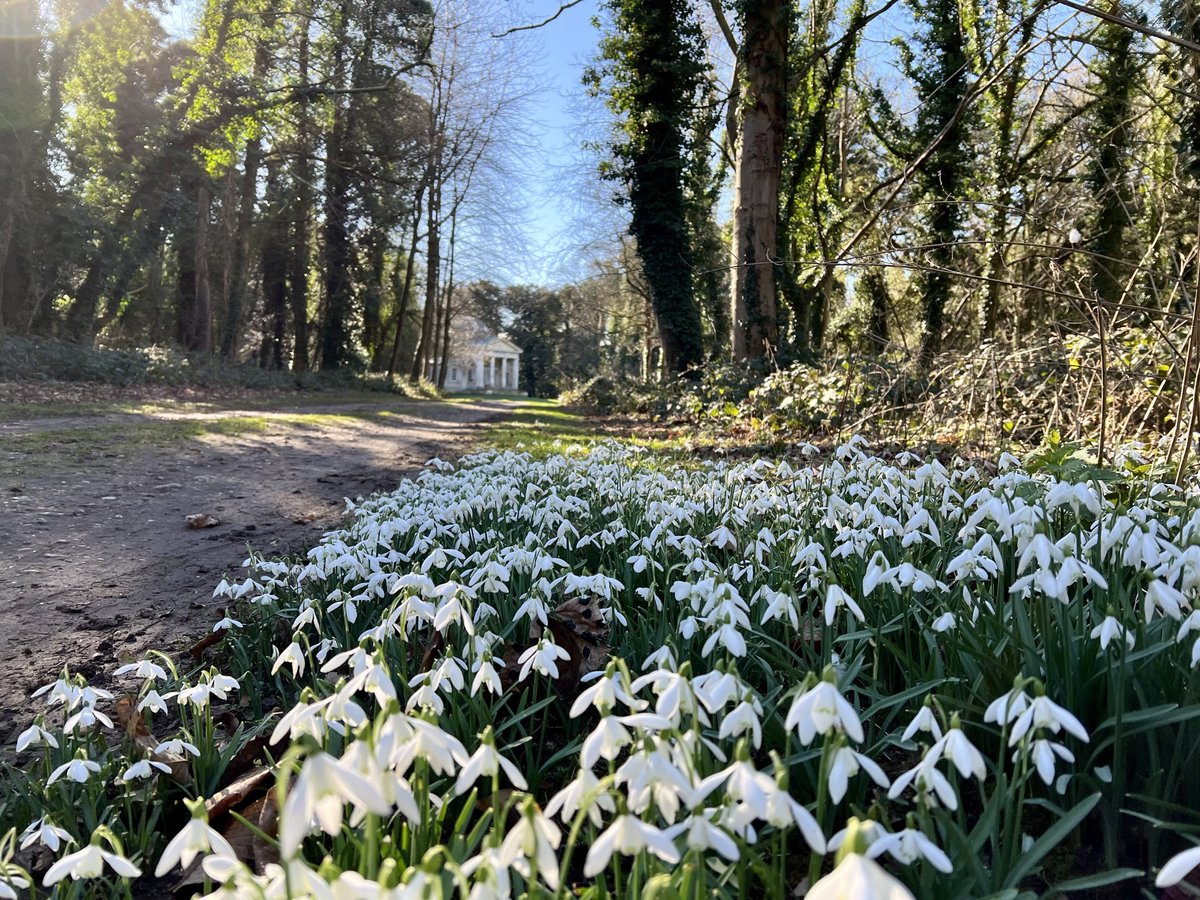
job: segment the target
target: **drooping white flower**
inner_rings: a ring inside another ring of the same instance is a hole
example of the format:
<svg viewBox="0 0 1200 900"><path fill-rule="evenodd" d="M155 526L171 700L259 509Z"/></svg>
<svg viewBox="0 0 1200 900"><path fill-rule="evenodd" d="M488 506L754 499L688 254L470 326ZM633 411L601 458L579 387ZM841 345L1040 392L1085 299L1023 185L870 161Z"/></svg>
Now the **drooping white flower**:
<svg viewBox="0 0 1200 900"><path fill-rule="evenodd" d="M833 871L816 882L805 895L807 900L915 900L913 894L897 879L889 874L874 860L856 853L847 855Z"/></svg>
<svg viewBox="0 0 1200 900"><path fill-rule="evenodd" d="M1172 857L1159 871L1155 880L1155 887L1166 888L1179 884L1191 871L1200 866L1200 845L1181 852Z"/></svg>
<svg viewBox="0 0 1200 900"><path fill-rule="evenodd" d="M522 774L511 761L501 756L495 746L492 730L490 725L482 736L482 742L476 751L461 768L455 787L455 793L461 795L467 792L480 777L494 777L502 770L512 786L519 790L526 790L528 786Z"/></svg>
<svg viewBox="0 0 1200 900"><path fill-rule="evenodd" d="M635 855L643 851L647 851L667 863L677 863L680 859L678 850L668 834L634 816L628 814L619 816L609 826L593 843L586 857L583 876L590 878L595 877L607 866L614 852L626 855Z"/></svg>
<svg viewBox="0 0 1200 900"><path fill-rule="evenodd" d="M22 833L20 846L23 850L40 843L52 852L57 853L62 846L75 843L74 837L45 816L32 822Z"/></svg>
<svg viewBox="0 0 1200 900"><path fill-rule="evenodd" d="M294 678L302 676L306 668L306 658L302 648L298 642L293 641L279 654L274 663L271 670L272 675L277 674L284 665L290 666Z"/></svg>
<svg viewBox="0 0 1200 900"><path fill-rule="evenodd" d="M19 753L31 747L35 747L44 744L56 750L60 745L54 735L42 727L40 719L31 725L18 736L15 749Z"/></svg>
<svg viewBox="0 0 1200 900"><path fill-rule="evenodd" d="M53 784L64 776L69 780L79 783L84 783L94 774L100 772L101 768L100 764L92 760L78 757L55 768L47 780L46 785Z"/></svg>
<svg viewBox="0 0 1200 900"><path fill-rule="evenodd" d="M939 872L948 873L953 872L953 866L947 854L918 829L906 828L899 831L881 836L874 841L866 851L866 856L872 860L887 852L904 865L909 865L921 858L928 860Z"/></svg>
<svg viewBox="0 0 1200 900"><path fill-rule="evenodd" d="M192 812L192 817L165 847L155 869L155 878L161 878L178 865L186 870L190 866L197 855L210 853L233 860L238 858L236 853L224 836L209 826L202 801L188 804Z"/></svg>
<svg viewBox="0 0 1200 900"><path fill-rule="evenodd" d="M1033 699L1028 706L1013 722L1009 740L1009 746L1015 746L1030 730L1045 729L1055 734L1064 729L1083 742L1088 742L1089 738L1088 733L1084 727L1072 713L1043 695Z"/></svg>
<svg viewBox="0 0 1200 900"><path fill-rule="evenodd" d="M844 607L848 609L860 623L865 621L862 610L855 600L843 589L835 583L831 583L828 587L824 607L824 617L826 625L832 626L839 608Z"/></svg>
<svg viewBox="0 0 1200 900"><path fill-rule="evenodd" d="M535 860L537 865L537 874L550 889L557 890L559 883L559 862L555 852L561 843L561 830L529 799L525 805L520 820L508 829L499 851L498 862L505 867L511 866L527 878L532 872L528 861Z"/></svg>
<svg viewBox="0 0 1200 900"><path fill-rule="evenodd" d="M885 789L891 786L890 780L879 766L867 756L848 747L841 747L835 752L829 769L828 782L830 796L834 803L840 803L848 788L849 779L864 770L876 784Z"/></svg>
<svg viewBox="0 0 1200 900"><path fill-rule="evenodd" d="M545 814L550 817L560 813L563 823L570 823L580 810L585 809L594 826L599 827L603 821L602 812L614 813L616 809L613 797L605 790L599 789L600 782L589 767L581 767L578 771L576 777L551 798L545 808Z"/></svg>
<svg viewBox="0 0 1200 900"><path fill-rule="evenodd" d="M1115 639L1124 639L1128 648L1132 650L1136 643L1136 637L1114 616L1110 614L1090 632L1091 639L1099 639L1101 650L1106 650L1111 642Z"/></svg>
<svg viewBox="0 0 1200 900"><path fill-rule="evenodd" d="M833 682L822 679L814 687L798 696L793 703L786 718L785 727L797 729L802 745L809 746L817 734L827 735L837 727L858 744L865 740L861 722L855 710L841 695Z"/></svg>
<svg viewBox="0 0 1200 900"><path fill-rule="evenodd" d="M315 821L321 830L330 835L338 833L342 824L345 805L349 802L378 815L387 815L392 809L377 787L362 776L326 753L316 753L306 759L287 797L280 815L279 835L281 852L285 858L293 858Z"/></svg>
<svg viewBox="0 0 1200 900"><path fill-rule="evenodd" d="M141 874L141 870L121 855L103 850L97 843L92 843L85 847L60 859L50 867L43 880L43 887L50 887L66 878L76 881L87 880L101 876L106 866L119 876L125 878L138 878Z"/></svg>

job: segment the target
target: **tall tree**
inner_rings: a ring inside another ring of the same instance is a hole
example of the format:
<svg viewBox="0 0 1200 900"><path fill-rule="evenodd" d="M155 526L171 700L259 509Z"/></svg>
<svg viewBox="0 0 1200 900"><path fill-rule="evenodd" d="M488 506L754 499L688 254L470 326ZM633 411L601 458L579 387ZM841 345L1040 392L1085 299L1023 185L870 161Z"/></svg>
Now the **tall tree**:
<svg viewBox="0 0 1200 900"><path fill-rule="evenodd" d="M964 218L963 210L972 150L970 141L972 117L967 100L973 73L960 0L906 0L917 30L912 39L898 43L901 70L912 84L918 105L914 120L910 124L897 115L881 91L873 92L886 127L876 131L904 164L920 163L915 195L920 202L920 228L917 236L922 245L915 285L921 299L923 326L920 344L920 358L927 364L942 348L946 312L956 281L953 271L955 248Z"/></svg>
<svg viewBox="0 0 1200 900"><path fill-rule="evenodd" d="M1098 27L1095 39L1096 53L1092 68L1096 101L1092 108L1089 123L1091 146L1086 182L1095 201L1095 213L1089 228L1088 247L1092 255L1092 287L1099 300L1112 304L1122 302L1131 270L1129 263L1132 255L1127 245L1132 225L1133 192L1130 182L1136 130L1134 100L1139 82L1141 65L1137 49L1135 32L1122 24L1106 22ZM1111 13L1127 14L1119 0L1115 0L1107 7Z"/></svg>
<svg viewBox="0 0 1200 900"><path fill-rule="evenodd" d="M793 0L741 0L739 7L742 30L738 63L745 79L734 186L732 294L732 346L734 358L742 359L773 354L779 345L775 268L780 191L786 124L789 37L795 13Z"/></svg>
<svg viewBox="0 0 1200 900"><path fill-rule="evenodd" d="M619 122L619 135L611 147L613 161L604 172L624 186L631 215L630 232L635 238L658 322L667 371L682 372L703 363L704 347L701 317L691 289L693 250L689 243L684 178L690 148L687 140L696 99L705 79L702 35L688 0L606 0L613 28L601 43L601 58L585 77L593 92L604 96Z"/></svg>

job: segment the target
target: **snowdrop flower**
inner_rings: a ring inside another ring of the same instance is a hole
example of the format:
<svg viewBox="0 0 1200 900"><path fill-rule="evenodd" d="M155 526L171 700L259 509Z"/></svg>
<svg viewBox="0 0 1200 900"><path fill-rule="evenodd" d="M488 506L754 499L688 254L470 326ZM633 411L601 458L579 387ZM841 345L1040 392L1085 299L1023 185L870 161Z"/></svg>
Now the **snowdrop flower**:
<svg viewBox="0 0 1200 900"><path fill-rule="evenodd" d="M722 739L736 737L748 731L751 733L753 746L757 749L761 747L762 737L760 718L762 714L762 708L758 698L748 693L741 703L722 719L718 736Z"/></svg>
<svg viewBox="0 0 1200 900"><path fill-rule="evenodd" d="M64 733L72 734L79 728L89 730L100 724L107 728L114 727L111 719L91 705L82 705L78 711L66 720L63 727Z"/></svg>
<svg viewBox="0 0 1200 900"><path fill-rule="evenodd" d="M673 840L681 834L685 836L688 849L702 851L712 850L731 862L739 859L740 852L736 843L725 829L711 820L706 813L697 812L683 821L665 830L666 834Z"/></svg>
<svg viewBox="0 0 1200 900"><path fill-rule="evenodd" d="M1042 695L1030 701L1028 706L1013 722L1012 731L1009 738L1009 746L1015 746L1026 734L1035 729L1045 729L1055 734L1064 729L1083 742L1089 742L1089 737L1087 731L1075 716L1067 710L1051 701L1049 697Z"/></svg>
<svg viewBox="0 0 1200 900"><path fill-rule="evenodd" d="M931 733L935 741L942 738L942 730L927 700L903 732L901 740L910 741L920 730Z"/></svg>
<svg viewBox="0 0 1200 900"><path fill-rule="evenodd" d="M926 754L924 762L932 765L939 759L944 758L950 760L963 778L973 777L983 780L986 776L986 768L983 756L964 734L955 718L949 731L932 745Z"/></svg>
<svg viewBox="0 0 1200 900"><path fill-rule="evenodd" d="M936 845L920 830L911 827L877 838L866 851L867 858L874 859L887 852L904 865L910 865L919 859L925 859L939 871L947 874L953 872L953 866L947 854Z"/></svg>
<svg viewBox="0 0 1200 900"><path fill-rule="evenodd" d="M331 756L323 752L307 757L287 797L280 818L280 848L284 858L290 859L295 855L314 821L326 834L333 835L341 830L345 804L349 802L377 815L387 815L392 808L379 792L378 787Z"/></svg>
<svg viewBox="0 0 1200 900"><path fill-rule="evenodd" d="M1157 610L1159 610L1178 622L1182 617L1182 610L1187 607L1187 600L1181 592L1159 579L1152 579L1147 588L1145 603L1145 619L1147 624L1151 623Z"/></svg>
<svg viewBox="0 0 1200 900"><path fill-rule="evenodd" d="M1030 699L1023 689L1018 687L991 702L985 711L984 718L985 723L991 722L1002 726L1009 725L1021 716L1028 708Z"/></svg>
<svg viewBox="0 0 1200 900"><path fill-rule="evenodd" d="M824 607L824 618L827 626L832 626L835 620L837 611L841 606L847 608L860 623L865 621L863 613L859 605L852 599L848 593L835 583L831 583L827 589Z"/></svg>
<svg viewBox="0 0 1200 900"><path fill-rule="evenodd" d="M20 849L27 849L35 844L41 844L55 854L63 846L75 843L74 837L47 818L43 817L34 821L22 832L21 837Z"/></svg>
<svg viewBox="0 0 1200 900"><path fill-rule="evenodd" d="M523 776L513 763L500 755L495 746L493 729L489 725L482 734L480 746L462 767L455 788L455 793L460 796L466 793L481 776L494 777L502 770L510 783L518 790L526 790L528 786Z"/></svg>
<svg viewBox="0 0 1200 900"><path fill-rule="evenodd" d="M537 807L532 799L528 799L523 807L521 819L508 830L499 852L499 861L503 867L513 867L527 879L531 872L529 859L536 860L537 874L551 890L557 890L559 883L559 862L555 852L561 843L561 831Z"/></svg>
<svg viewBox="0 0 1200 900"><path fill-rule="evenodd" d="M91 843L86 847L63 857L51 866L43 880L43 887L50 887L66 878L76 881L87 880L101 876L106 866L119 876L125 878L138 878L142 871L120 854L103 850L99 845L100 837L109 834L107 828L100 826L93 834Z"/></svg>
<svg viewBox="0 0 1200 900"><path fill-rule="evenodd" d="M828 784L831 798L835 804L840 803L848 788L848 781L860 771L865 771L878 786L885 789L891 787L891 782L883 771L873 760L849 747L841 747L834 753L828 776Z"/></svg>
<svg viewBox="0 0 1200 900"><path fill-rule="evenodd" d="M416 758L424 759L436 774L452 774L458 767L467 763L469 758L463 745L455 738L436 725L418 718L396 715L389 720L390 732L407 730L407 738L390 748L391 736L385 735L386 741L383 750L391 765L400 774L406 773Z"/></svg>
<svg viewBox="0 0 1200 900"><path fill-rule="evenodd" d="M486 687L492 694L498 696L503 692L503 686L498 673L494 666L492 657L490 653L486 653L474 662L472 667L475 673L470 690L471 696L477 696L481 688Z"/></svg>
<svg viewBox="0 0 1200 900"><path fill-rule="evenodd" d="M915 900L913 894L897 879L889 874L872 859L857 852L847 852L833 871L816 882L806 894L806 900L899 900ZM851 832L856 821L852 819ZM849 840L847 846L853 841Z"/></svg>
<svg viewBox="0 0 1200 900"><path fill-rule="evenodd" d="M802 745L809 746L817 734L826 735L836 728L841 730L857 744L865 740L861 723L855 710L840 694L833 680L836 676L832 669L827 669L825 676L810 689L797 696L790 709L784 727L797 729Z"/></svg>
<svg viewBox="0 0 1200 900"><path fill-rule="evenodd" d="M656 730L670 727L670 721L661 716L649 713L637 713L625 716L607 715L602 716L599 723L583 742L580 758L582 767L590 769L602 758L612 762L617 757L625 746L633 741L633 736L625 725Z"/></svg>
<svg viewBox="0 0 1200 900"><path fill-rule="evenodd" d="M156 760L142 759L129 766L120 776L121 780L128 783L137 780L143 780L153 777L156 772L170 773L170 766Z"/></svg>
<svg viewBox="0 0 1200 900"><path fill-rule="evenodd" d="M44 744L54 749L58 748L59 744L55 736L43 728L41 724L41 716L19 735L16 742L16 752L20 753L29 748Z"/></svg>
<svg viewBox="0 0 1200 900"><path fill-rule="evenodd" d="M572 719L582 715L590 705L602 715L611 713L618 700L631 710L638 711L646 707L647 702L633 696L646 685L653 684L658 672L640 678L627 688L625 677L615 663L611 663L606 671L597 678L591 686L581 691L571 706L569 714Z"/></svg>
<svg viewBox="0 0 1200 900"><path fill-rule="evenodd" d="M538 643L525 650L520 657L521 670L517 681L524 681L532 671L536 670L539 674L547 675L556 680L559 676L557 660L570 660L570 654L564 648L557 644L549 636L544 636Z"/></svg>
<svg viewBox="0 0 1200 900"><path fill-rule="evenodd" d="M1179 884L1191 871L1200 866L1200 845L1181 852L1172 857L1160 870L1155 880L1155 887L1166 888Z"/></svg>
<svg viewBox="0 0 1200 900"><path fill-rule="evenodd" d="M285 665L290 665L293 678L298 678L304 674L306 666L306 659L303 651L298 642L292 641L285 650L279 653L271 669L271 674L275 675Z"/></svg>
<svg viewBox="0 0 1200 900"><path fill-rule="evenodd" d="M937 801L951 811L958 810L958 798L951 784L935 766L936 758L930 760L928 756L918 764L896 778L888 792L889 799L895 799L901 796L911 785L916 787L919 797L928 802Z"/></svg>
<svg viewBox="0 0 1200 900"><path fill-rule="evenodd" d="M195 745L180 738L176 738L171 740L160 742L155 749L156 754L161 755L181 755L185 752L195 757L200 757L200 750Z"/></svg>
<svg viewBox="0 0 1200 900"><path fill-rule="evenodd" d="M1129 632L1121 622L1114 616L1111 610L1102 622L1091 631L1090 636L1094 640L1099 638L1101 650L1104 651L1115 638L1123 638L1126 643L1128 649L1133 649L1136 643L1136 636Z"/></svg>
<svg viewBox="0 0 1200 900"><path fill-rule="evenodd" d="M85 783L92 775L101 771L100 764L92 760L80 756L57 767L51 774L46 783L48 785L53 784L64 776L69 780L79 783Z"/></svg>
<svg viewBox="0 0 1200 900"><path fill-rule="evenodd" d="M1055 773L1055 760L1056 756L1069 763L1073 763L1076 757L1064 746L1046 739L1037 739L1032 742L1030 749L1038 774L1045 784L1049 785L1054 781ZM1014 754L1014 761L1020 751Z"/></svg>
<svg viewBox="0 0 1200 900"><path fill-rule="evenodd" d="M954 629L957 623L955 615L950 612L946 612L934 620L931 624L932 630L937 633L942 633Z"/></svg>
<svg viewBox="0 0 1200 900"><path fill-rule="evenodd" d="M215 622L211 630L214 633L225 630L236 628L240 629L244 627L243 623L231 617L227 616Z"/></svg>
<svg viewBox="0 0 1200 900"><path fill-rule="evenodd" d="M147 710L153 713L161 713L166 711L168 707L166 698L160 696L158 692L152 689L139 701L137 708L140 713Z"/></svg>
<svg viewBox="0 0 1200 900"><path fill-rule="evenodd" d="M190 866L197 855L211 853L233 860L238 858L232 847L222 835L209 826L203 798L192 801L184 801L193 816L180 832L168 843L159 860L154 873L156 878L161 878L178 865L186 870Z"/></svg>
<svg viewBox="0 0 1200 900"><path fill-rule="evenodd" d="M575 778L552 797L545 807L545 815L552 816L559 814L564 824L571 822L579 811L586 809L587 814L593 825L599 828L603 820L601 812L614 813L616 809L613 797L605 790L598 789L601 783L589 767L580 767Z"/></svg>
<svg viewBox="0 0 1200 900"><path fill-rule="evenodd" d="M113 672L113 677L121 677L128 674L132 674L137 678L166 681L167 675L163 667L149 660L144 659L138 662L126 664L119 667Z"/></svg>
<svg viewBox="0 0 1200 900"><path fill-rule="evenodd" d="M626 855L635 855L645 850L667 863L677 863L681 858L672 838L661 830L631 815L621 815L594 841L586 857L583 874L588 878L593 878L607 866L614 852Z"/></svg>

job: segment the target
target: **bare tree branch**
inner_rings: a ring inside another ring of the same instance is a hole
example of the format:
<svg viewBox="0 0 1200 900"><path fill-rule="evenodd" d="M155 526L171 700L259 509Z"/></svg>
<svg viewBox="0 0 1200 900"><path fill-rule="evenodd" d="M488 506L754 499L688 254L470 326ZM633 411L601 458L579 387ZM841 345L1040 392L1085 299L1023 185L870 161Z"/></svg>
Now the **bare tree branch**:
<svg viewBox="0 0 1200 900"><path fill-rule="evenodd" d="M519 32L533 30L546 26L557 19L566 11L581 4L584 0L566 0L566 2L562 2L557 10L553 14L541 21L531 24L512 27L502 32L492 34L492 38L501 38Z"/></svg>

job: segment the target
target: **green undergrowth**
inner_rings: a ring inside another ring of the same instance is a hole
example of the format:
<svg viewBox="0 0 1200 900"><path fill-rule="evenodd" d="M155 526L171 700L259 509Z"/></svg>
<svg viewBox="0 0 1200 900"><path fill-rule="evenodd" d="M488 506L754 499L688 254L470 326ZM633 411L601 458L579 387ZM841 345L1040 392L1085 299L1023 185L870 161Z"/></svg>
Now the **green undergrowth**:
<svg viewBox="0 0 1200 900"><path fill-rule="evenodd" d="M480 434L479 446L500 450L525 450L537 458L543 458L568 447L590 447L606 436L600 422L573 411L559 407L554 400L524 398L510 402L512 411L501 420L486 425Z"/></svg>

